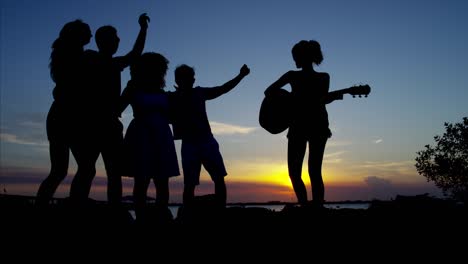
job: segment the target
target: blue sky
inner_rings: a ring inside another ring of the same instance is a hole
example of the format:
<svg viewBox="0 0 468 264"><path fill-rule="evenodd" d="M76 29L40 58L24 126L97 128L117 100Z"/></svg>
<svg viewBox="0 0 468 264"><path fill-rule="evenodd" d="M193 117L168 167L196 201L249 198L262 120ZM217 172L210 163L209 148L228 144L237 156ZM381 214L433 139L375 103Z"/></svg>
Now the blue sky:
<svg viewBox="0 0 468 264"><path fill-rule="evenodd" d="M51 93L53 86L48 67L51 45L66 22L79 18L89 24L93 32L100 26L110 24L117 28L121 41L117 55L123 55L131 49L139 29L138 16L145 11L151 18L145 50L163 53L170 61L166 90L174 90L173 69L183 63L196 67L196 86L215 86L233 78L245 62L252 71L233 91L207 104L208 114L223 154L228 172L228 201L245 201L292 200L293 195L287 174L285 133L272 136L258 126L258 112L265 88L287 71L295 68L291 55L291 46L303 39L315 39L321 43L325 61L316 70L328 72L331 77L330 90L342 89L357 84L369 84L373 89L368 98L346 98L327 106L333 136L327 144L323 168L328 200L390 198L397 194L440 193L418 173L414 167L416 152L433 143L433 137L444 132L443 122L460 122L468 113L468 36L466 32L468 5L465 1L368 1L258 0L216 1L212 0L122 1L63 1L1 0L0 19L0 183L8 193L35 194L39 183L47 174L49 168L48 145L45 130L45 119L52 100ZM102 198L105 175L100 161L93 197ZM180 183L182 176L172 182L171 201L180 201ZM200 192L212 193L212 184L204 172ZM69 177L56 196L67 196L67 185L75 169L73 159ZM127 126L132 114L128 108L122 120ZM122 74L122 87L126 84L130 74L125 70ZM96 49L93 38L87 48ZM308 179L305 165L303 178ZM128 192L132 181L126 181Z"/></svg>

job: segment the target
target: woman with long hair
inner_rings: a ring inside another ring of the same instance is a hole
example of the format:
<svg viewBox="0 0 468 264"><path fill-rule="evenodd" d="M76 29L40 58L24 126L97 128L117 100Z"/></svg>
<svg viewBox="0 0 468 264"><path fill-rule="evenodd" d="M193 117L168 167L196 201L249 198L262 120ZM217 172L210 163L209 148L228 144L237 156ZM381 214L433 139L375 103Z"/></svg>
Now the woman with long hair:
<svg viewBox="0 0 468 264"><path fill-rule="evenodd" d="M70 126L74 116L78 114L76 107L78 98L77 93L82 86L84 71L85 55L84 46L89 43L92 36L89 25L78 19L73 21L66 23L61 30L58 38L53 42L49 65L51 77L55 84L53 91L53 96L54 100L50 108L47 118L47 135L49 142L49 150L51 165L50 172L48 176L41 184L38 190L36 204L41 205L45 205L49 204L58 187L67 175L68 171L70 147L74 129Z"/></svg>

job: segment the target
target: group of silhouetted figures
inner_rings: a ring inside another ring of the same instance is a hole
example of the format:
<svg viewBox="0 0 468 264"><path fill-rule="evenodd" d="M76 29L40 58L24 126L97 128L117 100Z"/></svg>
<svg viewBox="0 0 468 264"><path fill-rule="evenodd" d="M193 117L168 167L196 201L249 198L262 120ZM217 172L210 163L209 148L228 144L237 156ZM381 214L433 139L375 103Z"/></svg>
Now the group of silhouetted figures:
<svg viewBox="0 0 468 264"><path fill-rule="evenodd" d="M201 165L206 169L215 185L216 204L220 207L226 207L227 193L224 178L227 174L218 143L212 133L206 111L206 101L214 99L232 90L251 71L246 65L242 66L238 75L221 86L213 87L195 87L195 69L187 65L179 65L175 70L176 92L164 92L166 74L169 61L161 54L153 52L143 52L147 33L149 17L143 13L139 18L140 30L132 50L124 56L114 57L119 45L117 30L111 26L102 26L94 33L98 51L83 49L92 37L90 27L81 20L72 21L64 25L53 44L50 59L50 72L55 85L52 104L47 117L47 132L50 148L51 171L49 175L42 183L37 194L37 205L47 205L58 187L67 175L70 150L77 163L77 170L70 187L70 201L77 204L86 203L96 172L96 161L101 154L107 175L107 195L109 204L119 206L122 201L122 176L134 177L133 195L137 220L141 208L145 207L148 187L152 178L156 188L156 206L167 207L169 200L169 178L180 175L174 140L181 140L181 157L184 179L183 204L188 207L195 200L195 188L199 184ZM312 185L313 203L318 206L324 206L324 186L321 173L322 161L326 143L331 134L325 104L337 99L342 99L342 95L324 102L322 98L328 94L330 78L328 74L314 71L313 64L319 65L323 59L319 42L301 40L293 48L291 53L299 71L288 71L265 90L266 95L289 84L293 101L288 136L288 161L289 173L299 204L308 205L306 188L301 178L301 169L307 146L309 143L309 173ZM133 109L133 119L123 136L123 125L119 118L129 104ZM121 72L129 66L131 78L122 92L121 86Z"/></svg>

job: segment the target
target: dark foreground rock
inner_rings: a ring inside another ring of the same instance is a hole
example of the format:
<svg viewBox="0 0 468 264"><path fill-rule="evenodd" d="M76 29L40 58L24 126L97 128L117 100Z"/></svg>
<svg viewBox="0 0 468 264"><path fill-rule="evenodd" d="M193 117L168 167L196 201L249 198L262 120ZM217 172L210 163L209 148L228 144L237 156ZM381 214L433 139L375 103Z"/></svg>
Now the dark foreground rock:
<svg viewBox="0 0 468 264"><path fill-rule="evenodd" d="M139 250L153 250L183 254L187 249L225 252L248 251L258 253L260 249L267 247L269 254L280 254L300 249L305 253L319 250L334 249L338 251L365 252L369 250L394 254L415 253L416 248L422 248L432 253L439 252L464 252L468 235L468 214L465 206L451 202L424 197L399 197L392 201L374 201L369 209L329 209L289 205L279 212L260 207L233 206L226 208L218 208L207 203L200 203L191 208L180 208L178 215L173 216L169 211L149 207L146 221L135 221L126 208L113 208L104 203L92 202L82 207L71 206L65 203L39 208L20 199L2 196L0 200L1 223L4 241L9 241L3 249L12 248L35 249L52 248L64 250L77 247L87 253L103 246L110 246L113 252L125 252L132 249Z"/></svg>

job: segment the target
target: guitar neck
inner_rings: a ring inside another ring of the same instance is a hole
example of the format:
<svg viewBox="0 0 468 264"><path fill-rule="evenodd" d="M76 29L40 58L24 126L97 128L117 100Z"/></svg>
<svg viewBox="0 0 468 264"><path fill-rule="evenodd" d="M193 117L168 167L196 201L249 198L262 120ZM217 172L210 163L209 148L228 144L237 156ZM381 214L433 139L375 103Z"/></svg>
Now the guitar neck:
<svg viewBox="0 0 468 264"><path fill-rule="evenodd" d="M327 104L332 102L336 100L342 100L344 94L349 93L349 89L347 88L345 89L337 90L329 92L325 98L325 104Z"/></svg>
<svg viewBox="0 0 468 264"><path fill-rule="evenodd" d="M328 93L328 96L342 96L342 95L350 93L351 89L352 88L347 88L343 89L332 91Z"/></svg>
<svg viewBox="0 0 468 264"><path fill-rule="evenodd" d="M330 92L328 93L328 97L341 97L345 94L349 94L353 96L353 97L357 95L358 95L360 98L363 94L366 98L369 93L370 93L370 89L371 89L369 85L357 85L359 86L354 86L347 88Z"/></svg>

